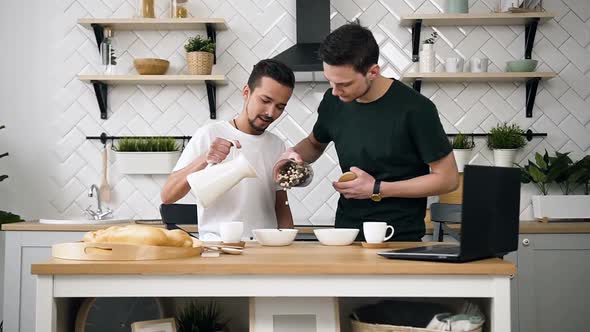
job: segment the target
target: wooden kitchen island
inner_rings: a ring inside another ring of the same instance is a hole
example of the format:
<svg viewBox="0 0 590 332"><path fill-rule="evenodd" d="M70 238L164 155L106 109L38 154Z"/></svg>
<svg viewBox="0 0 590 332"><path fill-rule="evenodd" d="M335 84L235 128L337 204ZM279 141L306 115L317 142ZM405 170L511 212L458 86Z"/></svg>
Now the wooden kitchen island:
<svg viewBox="0 0 590 332"><path fill-rule="evenodd" d="M32 274L37 275L36 316L36 332L57 332L57 302L60 298L91 297L267 297L283 298L320 297L336 298L340 297L435 298L482 298L490 300L488 321L492 332L507 332L511 330L510 315L510 278L515 274L516 268L512 263L498 259L492 259L460 264L391 260L380 257L375 253L385 249L366 249L358 244L342 247L326 247L315 242L297 243L287 247L265 247L248 243L243 255L225 255L215 258L198 257L194 258L154 261L120 262L96 262L53 259L32 265ZM415 243L392 243L391 248L406 247Z"/></svg>

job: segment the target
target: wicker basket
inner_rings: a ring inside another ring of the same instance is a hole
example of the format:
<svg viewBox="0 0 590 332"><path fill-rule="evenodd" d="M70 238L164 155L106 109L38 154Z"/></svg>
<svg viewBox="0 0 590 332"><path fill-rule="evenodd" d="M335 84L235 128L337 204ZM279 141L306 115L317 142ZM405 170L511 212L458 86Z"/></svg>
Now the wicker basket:
<svg viewBox="0 0 590 332"><path fill-rule="evenodd" d="M188 52L187 55L188 72L192 75L211 75L214 60L214 56L212 53L204 52Z"/></svg>
<svg viewBox="0 0 590 332"><path fill-rule="evenodd" d="M353 332L441 332L438 330L429 329L421 328L409 327L389 325L364 323L354 319L350 319ZM482 328L478 328L470 331L471 332L482 332Z"/></svg>

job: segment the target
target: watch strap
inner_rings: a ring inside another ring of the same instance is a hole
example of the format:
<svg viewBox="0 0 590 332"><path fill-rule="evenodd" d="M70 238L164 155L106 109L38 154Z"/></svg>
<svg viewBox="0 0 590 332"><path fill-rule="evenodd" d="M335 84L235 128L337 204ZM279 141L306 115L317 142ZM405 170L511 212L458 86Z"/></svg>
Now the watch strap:
<svg viewBox="0 0 590 332"><path fill-rule="evenodd" d="M376 180L374 184L373 190L373 194L376 195L378 195L380 192L380 188L381 182L380 180Z"/></svg>

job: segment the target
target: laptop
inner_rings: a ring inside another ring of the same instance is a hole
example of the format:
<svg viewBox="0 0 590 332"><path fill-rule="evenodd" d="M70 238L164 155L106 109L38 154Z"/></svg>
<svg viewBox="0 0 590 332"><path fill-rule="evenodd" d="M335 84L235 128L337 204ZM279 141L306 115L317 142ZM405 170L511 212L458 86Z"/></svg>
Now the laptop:
<svg viewBox="0 0 590 332"><path fill-rule="evenodd" d="M448 243L400 249L377 253L385 258L399 259L425 260L451 262L464 262L495 257L501 257L517 249L518 239L520 199L520 170L516 168L465 165L464 176L463 200L461 212L461 235L459 244Z"/></svg>

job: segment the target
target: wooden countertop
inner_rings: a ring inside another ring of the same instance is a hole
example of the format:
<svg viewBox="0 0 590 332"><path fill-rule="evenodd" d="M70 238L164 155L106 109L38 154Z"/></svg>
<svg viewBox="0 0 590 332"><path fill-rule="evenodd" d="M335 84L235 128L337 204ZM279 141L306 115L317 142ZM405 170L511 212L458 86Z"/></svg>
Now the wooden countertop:
<svg viewBox="0 0 590 332"><path fill-rule="evenodd" d="M197 257L171 260L121 262L111 261L78 261L57 259L53 258L44 262L32 265L32 274L71 275L137 274L148 275L172 275L183 274L206 275L369 275L513 275L516 270L514 264L498 259L491 259L459 264L385 259L376 253L385 249L365 249L359 244L335 247L322 245L314 242L301 243L297 242L290 246L284 247L263 247L254 243L248 243L242 255L224 255L214 258ZM417 244L409 242L390 243L390 248L401 248Z"/></svg>
<svg viewBox="0 0 590 332"><path fill-rule="evenodd" d="M590 221L564 222L555 222L543 223L535 221L520 221L520 234L585 234L590 233ZM100 229L108 227L113 225L57 225L41 224L37 221L27 221L16 223L6 224L2 225L2 231L87 231ZM314 227L306 226L295 227L305 234L312 234ZM197 226L195 225L179 225L188 232L197 232ZM426 234L432 234L433 228L431 222L426 222ZM452 225L450 228L459 229L459 225ZM163 227L163 224L151 224L157 227Z"/></svg>

